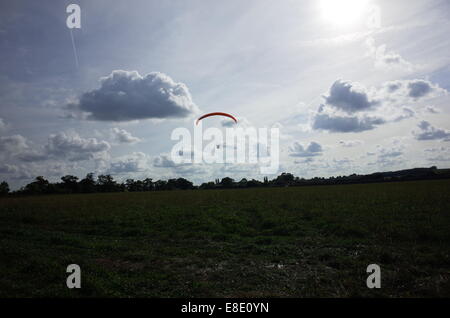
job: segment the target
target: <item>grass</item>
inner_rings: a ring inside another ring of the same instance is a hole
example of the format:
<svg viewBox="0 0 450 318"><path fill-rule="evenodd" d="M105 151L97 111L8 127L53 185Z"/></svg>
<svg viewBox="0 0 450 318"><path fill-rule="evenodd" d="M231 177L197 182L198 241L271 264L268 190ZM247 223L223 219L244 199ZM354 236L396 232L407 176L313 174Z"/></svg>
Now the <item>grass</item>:
<svg viewBox="0 0 450 318"><path fill-rule="evenodd" d="M409 297L450 296L450 180L286 188L268 188L233 190L183 191L42 196L0 199L0 297L355 297ZM66 286L66 266L73 263L80 265L82 273L82 288L69 290ZM381 289L366 288L367 266L373 262L381 266Z"/></svg>

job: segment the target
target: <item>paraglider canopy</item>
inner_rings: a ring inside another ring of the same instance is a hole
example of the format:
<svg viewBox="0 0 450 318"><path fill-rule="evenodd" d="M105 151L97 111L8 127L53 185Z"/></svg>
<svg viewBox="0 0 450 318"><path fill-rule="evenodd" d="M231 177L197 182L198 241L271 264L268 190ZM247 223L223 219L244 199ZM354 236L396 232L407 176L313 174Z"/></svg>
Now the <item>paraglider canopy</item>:
<svg viewBox="0 0 450 318"><path fill-rule="evenodd" d="M221 112L213 112L211 113L210 113L203 115L196 120L196 126L199 122L199 121L205 118L213 116L223 116L231 118L235 123L237 123L237 119L233 116L227 113Z"/></svg>

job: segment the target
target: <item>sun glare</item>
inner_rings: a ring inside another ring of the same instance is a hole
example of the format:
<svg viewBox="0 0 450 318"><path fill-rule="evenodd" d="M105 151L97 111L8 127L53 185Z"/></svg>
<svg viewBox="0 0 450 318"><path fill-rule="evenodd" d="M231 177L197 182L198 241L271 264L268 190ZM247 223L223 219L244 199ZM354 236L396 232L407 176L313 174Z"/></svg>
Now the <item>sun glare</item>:
<svg viewBox="0 0 450 318"><path fill-rule="evenodd" d="M367 8L368 0L320 0L321 13L323 18L327 23L331 23L335 25L342 26L347 26L355 23L363 17L364 12Z"/></svg>

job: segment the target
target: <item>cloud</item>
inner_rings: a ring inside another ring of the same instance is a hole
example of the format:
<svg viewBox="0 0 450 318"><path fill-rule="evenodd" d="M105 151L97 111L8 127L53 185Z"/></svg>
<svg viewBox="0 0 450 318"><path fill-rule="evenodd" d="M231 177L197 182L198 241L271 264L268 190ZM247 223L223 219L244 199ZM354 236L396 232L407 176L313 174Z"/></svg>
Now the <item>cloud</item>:
<svg viewBox="0 0 450 318"><path fill-rule="evenodd" d="M426 160L433 163L450 161L450 153L448 148L442 147L438 147L440 148L429 148L424 150L425 153L433 155L433 157L429 157L425 159L428 159Z"/></svg>
<svg viewBox="0 0 450 318"><path fill-rule="evenodd" d="M2 118L0 118L0 132L4 130L6 130L6 124Z"/></svg>
<svg viewBox="0 0 450 318"><path fill-rule="evenodd" d="M235 127L236 125L243 127L250 127L251 125L250 121L247 118L243 117L237 117L237 124L232 120L230 119L225 119L221 120L221 125L224 127Z"/></svg>
<svg viewBox="0 0 450 318"><path fill-rule="evenodd" d="M339 132L343 133L354 132L360 132L373 129L380 125L385 123L386 121L379 117L373 117L365 116L361 117L355 116L342 116L331 114L322 113L318 113L314 116L312 125L313 129L326 130L332 132Z"/></svg>
<svg viewBox="0 0 450 318"><path fill-rule="evenodd" d="M348 113L351 113L359 111L367 110L379 104L380 102L370 97L368 92L365 87L359 84L344 80L339 79L334 82L329 91L328 96L324 96L325 101L327 104L344 111Z"/></svg>
<svg viewBox="0 0 450 318"><path fill-rule="evenodd" d="M155 167L164 168L172 168L177 166L177 164L171 159L170 159L168 155L164 154L163 154L154 158L153 162L153 166Z"/></svg>
<svg viewBox="0 0 450 318"><path fill-rule="evenodd" d="M76 109L80 111L88 113L87 119L103 121L130 121L134 120L155 118L157 119L186 117L198 111L197 107L194 103L187 87L185 84L174 82L168 75L158 72L152 72L142 77L137 71L114 70L109 76L101 78L101 83L100 88L82 94L78 102L69 105L69 109Z"/></svg>
<svg viewBox="0 0 450 318"><path fill-rule="evenodd" d="M1 164L0 167L0 174L10 174L17 173L19 170L17 166L8 164Z"/></svg>
<svg viewBox="0 0 450 318"><path fill-rule="evenodd" d="M30 149L27 149L27 150L21 153L17 154L16 158L17 157L20 160L26 162L32 162L43 161L49 159L49 158L48 154L34 150Z"/></svg>
<svg viewBox="0 0 450 318"><path fill-rule="evenodd" d="M294 160L294 164L309 164L314 162L314 158L312 157L307 157L301 160Z"/></svg>
<svg viewBox="0 0 450 318"><path fill-rule="evenodd" d="M435 157L429 158L427 158L428 161L433 162L449 162L450 160L450 155L446 154L448 155L439 155Z"/></svg>
<svg viewBox="0 0 450 318"><path fill-rule="evenodd" d="M433 106L430 105L426 107L425 110L427 112L433 114L437 114L441 112L440 109L437 108Z"/></svg>
<svg viewBox="0 0 450 318"><path fill-rule="evenodd" d="M13 135L11 136L6 136L0 137L0 152L2 152L8 154L15 154L20 153L28 149L28 146L26 142L26 138L20 135Z"/></svg>
<svg viewBox="0 0 450 318"><path fill-rule="evenodd" d="M422 80L416 80L414 81L410 81L408 84L409 96L413 98L418 98L422 97L426 95L432 91L432 86L430 82Z"/></svg>
<svg viewBox="0 0 450 318"><path fill-rule="evenodd" d="M406 107L402 107L402 110L404 112L392 120L395 122L397 122L406 119L414 117L416 114L414 110L410 108Z"/></svg>
<svg viewBox="0 0 450 318"><path fill-rule="evenodd" d="M433 127L428 121L422 121L418 124L418 126L421 130L418 132L413 132L414 135L417 140L438 140L442 139L445 141L450 141L450 131L443 129Z"/></svg>
<svg viewBox="0 0 450 318"><path fill-rule="evenodd" d="M216 173L216 177L223 175L219 173L220 168L224 166L223 164L216 164L194 163L175 163L168 154L161 154L154 157L152 161L152 166L158 169L153 169L153 176L158 175L162 178L166 179L171 178L176 178L180 176L187 178L195 183L200 183L214 179L214 173Z"/></svg>
<svg viewBox="0 0 450 318"><path fill-rule="evenodd" d="M290 148L289 146L289 156L296 157L313 157L322 155L322 146L316 142L312 141L307 147L305 147L296 141Z"/></svg>
<svg viewBox="0 0 450 318"><path fill-rule="evenodd" d="M100 141L95 138L87 138L87 139L80 137L77 133L67 134L63 132L49 136L47 145L45 147L45 153L52 157L61 158L65 158L71 161L80 161L93 159L106 152L110 149L110 144L105 141Z"/></svg>
<svg viewBox="0 0 450 318"><path fill-rule="evenodd" d="M149 160L148 156L144 153L140 152L132 152L134 153L124 156L120 157L111 163L110 167L107 172L113 174L141 172L150 169L148 164Z"/></svg>
<svg viewBox="0 0 450 318"><path fill-rule="evenodd" d="M115 140L116 140L120 143L124 143L133 144L141 141L141 139L137 137L132 136L132 134L124 129L116 128L112 128L111 131L113 135Z"/></svg>
<svg viewBox="0 0 450 318"><path fill-rule="evenodd" d="M310 120L310 124L313 129L325 130L331 132L360 132L374 129L383 124L405 120L416 116L416 112L410 107L402 106L406 103L413 103L421 99L438 96L442 94L447 94L446 90L441 88L437 85L425 80L418 79L410 80L399 80L383 83L380 88L374 88L366 89L363 85L345 80L338 79L334 82L329 91L328 95L323 96L324 102L312 116Z"/></svg>
<svg viewBox="0 0 450 318"><path fill-rule="evenodd" d="M76 133L67 134L65 132L50 135L46 144L38 149L30 149L26 143L26 139L19 135L7 137L0 137L0 151L2 147L1 138L9 141L3 145L8 148L10 153L13 154L14 158L24 162L32 163L33 162L44 161L52 159L59 160L80 161L94 159L100 159L105 157L110 148L109 142L104 141L100 141L95 138L82 138Z"/></svg>
<svg viewBox="0 0 450 318"><path fill-rule="evenodd" d="M420 79L414 79L412 80L398 80L386 82L384 85L387 97L399 99L399 98L403 101L411 100L416 101L423 98L428 97L435 97L447 93L447 91L436 84L429 82L431 81Z"/></svg>
<svg viewBox="0 0 450 318"><path fill-rule="evenodd" d="M379 154L378 157L378 158L382 160L386 158L391 158L401 156L403 153L403 151L392 149L386 150L388 149L381 149Z"/></svg>
<svg viewBox="0 0 450 318"><path fill-rule="evenodd" d="M359 146L363 144L364 144L364 142L360 140L342 140L338 142L342 147L346 147L347 148Z"/></svg>
<svg viewBox="0 0 450 318"><path fill-rule="evenodd" d="M405 147L404 144L399 144L395 139L391 145L385 146L377 145L376 151L372 152L367 152L367 156L371 157L376 155L376 160L367 164L370 166L374 165L382 167L392 166L404 164L403 156Z"/></svg>
<svg viewBox="0 0 450 318"><path fill-rule="evenodd" d="M381 46L376 46L375 41L371 36L366 41L366 45L368 49L368 55L374 58L375 63L375 67L382 68L395 68L393 67L401 68L407 70L412 70L413 66L410 62L406 61L401 55L397 53L392 51L388 51L385 44L379 45Z"/></svg>

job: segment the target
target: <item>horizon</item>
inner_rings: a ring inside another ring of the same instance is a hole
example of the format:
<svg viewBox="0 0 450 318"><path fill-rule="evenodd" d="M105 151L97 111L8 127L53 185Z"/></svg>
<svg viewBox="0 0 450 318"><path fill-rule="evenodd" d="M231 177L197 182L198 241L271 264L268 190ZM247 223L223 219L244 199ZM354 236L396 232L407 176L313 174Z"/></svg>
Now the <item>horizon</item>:
<svg viewBox="0 0 450 318"><path fill-rule="evenodd" d="M307 181L315 179L324 179L326 180L334 178L343 178L355 175L360 176L365 176L380 173L385 173L396 172L419 169L450 170L450 167L446 168L442 168L435 166L428 167L418 167L406 168L398 170L376 171L360 174L354 173L342 175L318 176L314 176L306 178L301 176L299 176L287 171L280 171L278 175L274 176L272 179L265 176L261 179L253 178L247 178L245 177L238 179L231 178L235 184L245 179L248 181L254 180L263 183L266 178L267 178L269 182L275 181L278 177L284 174L291 174L294 178ZM150 179L154 183L158 181L168 182L166 181L181 178L193 183L191 184L195 187L199 187L204 184L215 182L217 180L221 181L225 178L229 178L231 177L225 176L211 180L207 180L201 183L195 183L188 179L182 177L178 177L166 179L155 179L150 176L145 176L139 179L124 177L121 179L116 179L114 175L105 174L102 176L113 176L114 182L124 185L128 180L139 181ZM53 184L61 183L63 177L69 176L76 177L78 183L88 176L80 177L76 175L65 175L58 178L51 179L44 176L37 176L29 180L30 183L36 181L40 177L41 177ZM10 193L21 191L26 185L14 189L10 187ZM98 178L102 174L88 173L93 175L94 181L98 183ZM0 182L1 182L6 181L1 179Z"/></svg>

